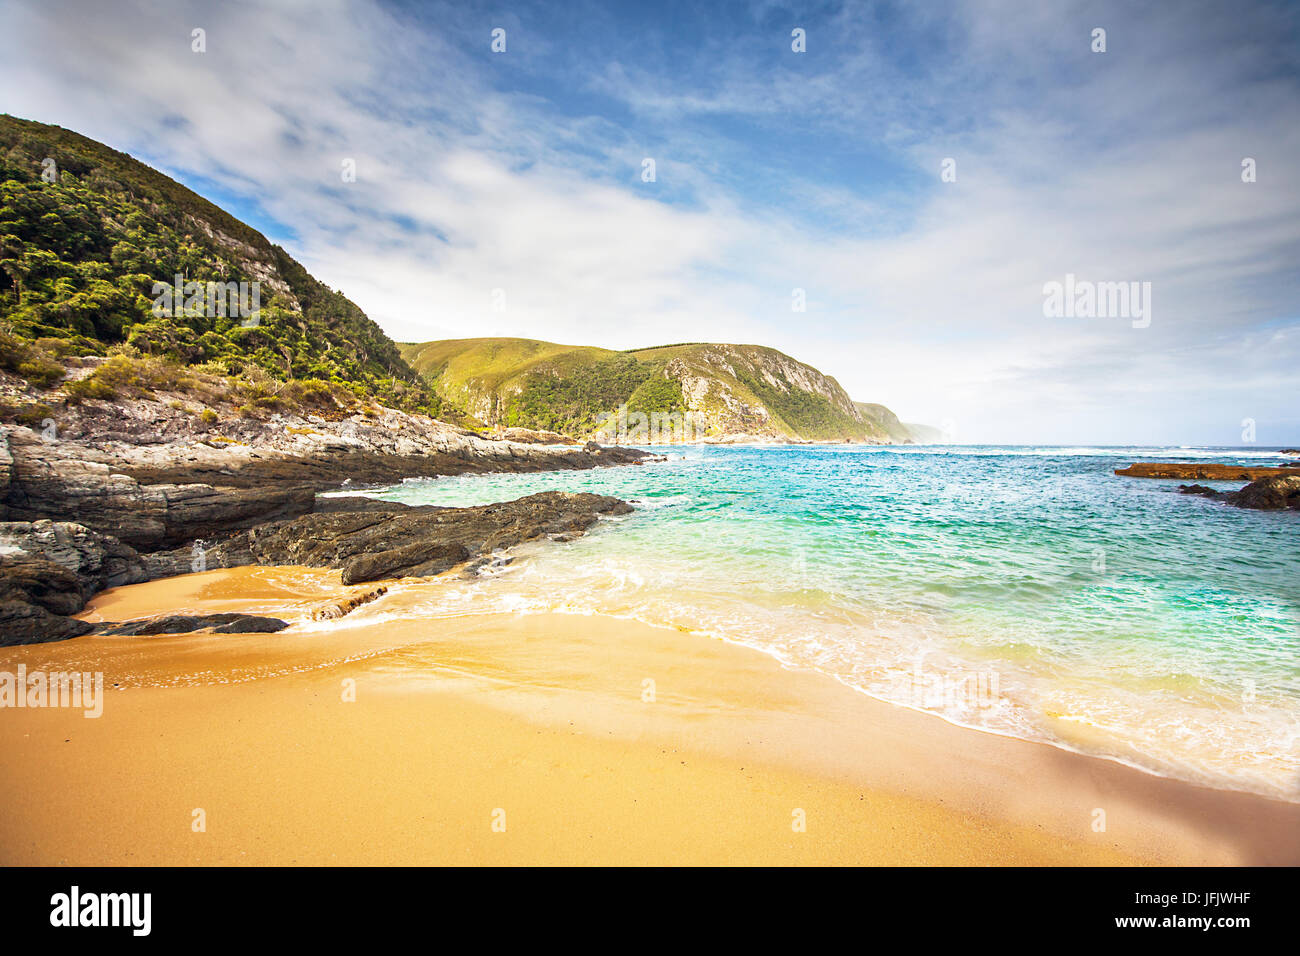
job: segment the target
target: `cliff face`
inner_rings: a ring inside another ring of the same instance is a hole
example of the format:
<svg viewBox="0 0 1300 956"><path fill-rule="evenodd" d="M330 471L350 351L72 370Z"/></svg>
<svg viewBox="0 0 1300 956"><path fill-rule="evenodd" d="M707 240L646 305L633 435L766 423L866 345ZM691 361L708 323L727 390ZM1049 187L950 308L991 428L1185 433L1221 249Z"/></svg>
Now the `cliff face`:
<svg viewBox="0 0 1300 956"><path fill-rule="evenodd" d="M403 357L434 387L443 401L455 403L486 425L547 429L583 437L620 438L638 444L698 440L710 442L829 441L889 443L913 440L910 432L885 406L855 403L834 378L775 349L754 345L695 343L620 352L519 339L495 338L452 340L402 346Z"/></svg>

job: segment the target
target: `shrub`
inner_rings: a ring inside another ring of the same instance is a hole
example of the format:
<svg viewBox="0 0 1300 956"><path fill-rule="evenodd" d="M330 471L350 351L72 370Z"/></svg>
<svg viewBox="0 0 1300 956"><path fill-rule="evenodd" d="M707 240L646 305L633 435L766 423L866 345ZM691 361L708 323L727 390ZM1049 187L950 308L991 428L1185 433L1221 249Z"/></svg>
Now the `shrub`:
<svg viewBox="0 0 1300 956"><path fill-rule="evenodd" d="M34 429L40 427L46 419L52 417L52 410L49 406L39 403L33 403L11 411L10 417L16 422Z"/></svg>
<svg viewBox="0 0 1300 956"><path fill-rule="evenodd" d="M206 424L210 425L214 424L218 421L219 417L215 411L209 408L203 410L199 417Z"/></svg>
<svg viewBox="0 0 1300 956"><path fill-rule="evenodd" d="M66 374L63 366L37 354L27 361L21 362L16 370L18 375L40 388L49 388L63 379Z"/></svg>
<svg viewBox="0 0 1300 956"><path fill-rule="evenodd" d="M66 383L63 387L67 403L71 405L77 405L87 400L108 400L116 397L117 393L115 388L107 382L92 375L77 381Z"/></svg>

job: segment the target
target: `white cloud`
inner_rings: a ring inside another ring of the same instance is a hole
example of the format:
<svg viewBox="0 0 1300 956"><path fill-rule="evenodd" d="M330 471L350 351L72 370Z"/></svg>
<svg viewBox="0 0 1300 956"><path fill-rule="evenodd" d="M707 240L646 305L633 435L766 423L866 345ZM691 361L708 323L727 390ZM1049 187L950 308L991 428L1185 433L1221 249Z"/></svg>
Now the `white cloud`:
<svg viewBox="0 0 1300 956"><path fill-rule="evenodd" d="M1295 253L1300 249L1300 192L1293 175L1300 134L1295 82L1253 51L1248 28L1169 15L1106 11L1112 52L1096 58L1081 43L1093 14L958 6L940 15L913 10L895 29L918 43L941 27L945 44L919 67L900 65L896 42L848 9L810 33L810 54L838 57L828 66L763 68L765 39L740 32L686 70L656 70L667 47L640 63L610 55L607 61L512 20L509 62L487 52L488 19L446 7L423 29L374 3L114 6L57 2L14 9L0 46L0 80L13 113L66 126L136 154L184 181L199 176L258 205L294 233L277 237L323 281L346 292L397 339L516 334L619 348L686 340L755 341L776 346L835 375L857 398L888 403L909 421L960 420L969 439L1045 441L1229 441L1236 404L1277 425L1278 444L1300 438L1287 371L1297 366ZM1156 305L1152 326L1043 319L1041 285L1068 272L1095 279L1151 281ZM845 154L884 155L903 179L860 187L808 169L773 171L758 143L789 144L805 126L833 136ZM600 114L542 94L545 88L582 91L621 106ZM657 157L659 182L639 182L641 156ZM938 183L938 161L957 158L958 183ZM1243 155L1259 160L1259 183L1239 182ZM192 27L208 29L208 53L189 52ZM790 312L792 287L808 289L809 313ZM357 160L358 182L340 181L342 159ZM493 312L491 292L505 289L507 311ZM519 75L549 79L514 90Z"/></svg>

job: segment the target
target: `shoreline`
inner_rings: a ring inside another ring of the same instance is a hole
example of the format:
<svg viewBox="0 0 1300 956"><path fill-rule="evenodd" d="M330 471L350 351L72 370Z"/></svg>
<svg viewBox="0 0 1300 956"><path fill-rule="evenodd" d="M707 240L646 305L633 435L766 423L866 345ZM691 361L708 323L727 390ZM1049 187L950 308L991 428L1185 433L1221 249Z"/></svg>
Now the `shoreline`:
<svg viewBox="0 0 1300 956"><path fill-rule="evenodd" d="M82 669L97 662L107 683L134 684L108 693L101 720L52 709L0 712L0 797L12 810L0 828L0 863L561 862L570 863L1283 864L1300 862L1300 806L1242 792L1207 788L1050 745L981 731L873 698L818 672L788 669L766 653L741 645L615 618L546 614L364 621L382 602L341 628L292 629L277 635L85 638L0 651L0 668ZM82 617L257 609L300 621L314 602L347 596L335 572L279 568L216 571L119 588L98 594ZM207 833L191 833L189 813L200 806L210 815ZM506 834L489 826L496 809L506 810ZM354 679L357 701L342 702L339 687ZM791 830L796 809L806 812L806 832ZM340 821L340 807L367 808ZM1094 830L1101 810L1107 831Z"/></svg>

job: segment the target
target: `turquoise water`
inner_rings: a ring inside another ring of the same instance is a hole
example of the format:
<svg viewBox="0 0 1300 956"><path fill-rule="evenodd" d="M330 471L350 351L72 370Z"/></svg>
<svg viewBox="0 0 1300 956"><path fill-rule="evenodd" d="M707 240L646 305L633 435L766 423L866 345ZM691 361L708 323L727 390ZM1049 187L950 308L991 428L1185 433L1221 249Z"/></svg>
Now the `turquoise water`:
<svg viewBox="0 0 1300 956"><path fill-rule="evenodd" d="M407 503L481 504L550 489L616 494L637 506L635 514L607 520L577 542L527 547L514 562L480 580L449 579L431 591L426 615L501 611L611 614L700 632L763 650L791 666L818 669L873 697L931 711L955 722L1107 756L1154 772L1300 801L1300 513L1256 513L1176 493L1177 482L1116 477L1112 470L1138 460L1203 459L1271 465L1282 458L1267 450L927 446L703 447L674 447L666 463L591 471L427 479L364 493Z"/></svg>

